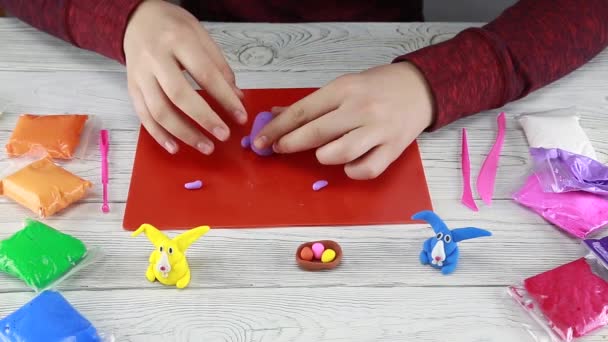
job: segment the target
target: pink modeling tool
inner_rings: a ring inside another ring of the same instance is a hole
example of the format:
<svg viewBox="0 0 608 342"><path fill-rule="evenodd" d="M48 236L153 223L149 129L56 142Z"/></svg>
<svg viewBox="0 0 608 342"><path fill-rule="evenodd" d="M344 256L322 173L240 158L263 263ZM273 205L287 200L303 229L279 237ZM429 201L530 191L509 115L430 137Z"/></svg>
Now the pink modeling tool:
<svg viewBox="0 0 608 342"><path fill-rule="evenodd" d="M103 195L103 200L102 211L107 214L110 210L108 202L107 189L108 184L109 180L108 173L108 163L109 141L108 130L100 130L100 149L102 161L102 173Z"/></svg>
<svg viewBox="0 0 608 342"><path fill-rule="evenodd" d="M499 157L503 146L506 128L506 119L503 111L497 118L498 130L495 143L486 158L479 173L477 180L477 187L478 193L481 198L487 205L491 205L494 190L495 180L498 168Z"/></svg>
<svg viewBox="0 0 608 342"><path fill-rule="evenodd" d="M470 181L471 175L470 166L470 162L466 130L467 129L463 128L462 133L462 142L461 163L463 182L463 191L461 199L462 203L469 208L474 211L478 211L479 210L473 198L471 186Z"/></svg>

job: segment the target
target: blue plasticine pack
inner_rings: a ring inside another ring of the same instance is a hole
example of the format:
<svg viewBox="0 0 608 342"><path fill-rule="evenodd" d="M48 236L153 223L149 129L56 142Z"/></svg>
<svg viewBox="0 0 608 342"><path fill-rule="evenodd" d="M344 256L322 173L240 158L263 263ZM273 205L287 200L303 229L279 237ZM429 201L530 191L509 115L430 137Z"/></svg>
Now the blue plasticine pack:
<svg viewBox="0 0 608 342"><path fill-rule="evenodd" d="M114 341L113 337L105 337L99 334L96 328L83 316L60 294L54 291L44 291L19 309L0 321L0 341L62 341L85 342L105 342Z"/></svg>

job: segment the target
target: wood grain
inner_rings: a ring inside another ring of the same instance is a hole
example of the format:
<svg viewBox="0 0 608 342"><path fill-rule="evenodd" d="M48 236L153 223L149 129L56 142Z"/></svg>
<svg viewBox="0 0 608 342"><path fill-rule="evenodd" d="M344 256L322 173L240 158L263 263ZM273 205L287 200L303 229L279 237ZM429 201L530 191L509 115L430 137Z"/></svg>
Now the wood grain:
<svg viewBox="0 0 608 342"><path fill-rule="evenodd" d="M68 299L102 330L113 332L120 341L484 341L524 341L529 340L518 308L512 306L504 291L506 286L581 256L578 242L510 200L528 172L527 142L515 118L520 113L576 105L582 116L582 124L602 160L608 160L608 143L604 137L608 127L608 50L584 66L547 87L509 105L458 121L439 131L422 135L419 140L434 207L451 227L472 225L492 230L494 237L462 242L462 262L454 275L445 276L417 262L421 245L431 232L427 225L356 227L309 227L282 229L249 229L213 230L194 245L188 253L193 273L192 286L182 292L148 283L144 276L150 245L144 237L132 238L121 228L139 125L127 92L124 67L99 55L73 47L15 20L0 18L0 112L0 145L6 142L20 113L86 113L98 115L111 132L110 173L111 214L100 213L99 155L95 148L84 160L71 162L66 168L94 182L96 186L83 201L45 222L104 250L104 258L62 284L61 289ZM451 37L470 24L357 24L343 23L278 25L205 23L225 52L242 88L318 87L343 74L390 62L395 56ZM496 114L506 110L508 129L497 179L494 204L474 214L459 203L461 188L459 161L461 127L468 127L473 176L494 142ZM323 238L339 241L344 249L344 263L332 272L312 273L297 269L293 252L301 242ZM24 304L33 294L20 282L0 273L0 318ZM0 196L0 240L11 235L31 213ZM608 336L604 330L581 341L604 341ZM0 174L11 162L0 152Z"/></svg>
<svg viewBox="0 0 608 342"><path fill-rule="evenodd" d="M520 309L511 303L503 288L474 287L468 288L416 287L385 288L381 287L330 287L324 288L256 289L189 289L178 291L165 289L143 290L79 291L63 293L67 299L102 331L113 333L120 342L185 341L218 342L222 341L291 342L324 341L421 341L438 342L451 341L508 342L529 340L529 336L522 325L531 323L521 316ZM33 294L17 293L13 294L0 294L0 316L8 313L27 302ZM602 336L597 335L582 341L603 341Z"/></svg>

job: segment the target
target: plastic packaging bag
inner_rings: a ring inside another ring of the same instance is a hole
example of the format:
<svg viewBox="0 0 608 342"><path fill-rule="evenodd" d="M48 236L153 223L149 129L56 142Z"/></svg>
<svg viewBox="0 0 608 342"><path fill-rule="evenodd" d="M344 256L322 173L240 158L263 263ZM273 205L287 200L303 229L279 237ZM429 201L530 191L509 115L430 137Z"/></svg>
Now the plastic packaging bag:
<svg viewBox="0 0 608 342"><path fill-rule="evenodd" d="M24 156L11 161L12 165L0 175L0 194L9 198L29 209L42 218L51 216L83 198L92 184L57 165L48 157Z"/></svg>
<svg viewBox="0 0 608 342"><path fill-rule="evenodd" d="M534 171L538 178L542 187L544 192L555 192L584 191L604 196L608 195L608 166L588 157L559 149L530 148L530 152L534 166Z"/></svg>
<svg viewBox="0 0 608 342"><path fill-rule="evenodd" d="M95 140L95 134L100 130L100 122L95 116L80 114L50 115L40 115L24 114L20 116L15 128L6 146L6 151L9 157L17 157L28 154L35 149L44 149L52 159L64 159L83 158L88 155L90 142Z"/></svg>
<svg viewBox="0 0 608 342"><path fill-rule="evenodd" d="M547 220L575 237L582 239L608 224L608 199L604 197L598 196L590 193L577 191L578 192L556 193L544 192L536 175L532 174L528 178L524 186L513 195L513 199L520 204L530 209L540 215Z"/></svg>
<svg viewBox="0 0 608 342"><path fill-rule="evenodd" d="M522 114L518 118L519 123L523 127L528 143L530 147L557 148L578 154L586 156L593 159L597 159L595 151L588 137L582 128L579 122L580 118L573 107L542 112Z"/></svg>
<svg viewBox="0 0 608 342"><path fill-rule="evenodd" d="M62 233L51 227L36 220L26 219L24 228L9 238L0 242L0 271L19 278L36 291L41 291L55 287L74 273L96 261L100 255L100 249L88 250L82 241L69 235Z"/></svg>
<svg viewBox="0 0 608 342"><path fill-rule="evenodd" d="M102 334L59 293L54 291L44 291L20 308L0 321L0 341L12 342L21 341L58 341L65 342L69 341L78 342L112 342L115 338L110 334Z"/></svg>
<svg viewBox="0 0 608 342"><path fill-rule="evenodd" d="M528 314L543 327L553 341L564 341L569 342L575 339L586 335L608 324L608 271L606 267L608 259L608 237L601 240L586 240L584 244L591 253L587 256L527 279L521 284L509 287L508 292L511 296L524 310Z"/></svg>

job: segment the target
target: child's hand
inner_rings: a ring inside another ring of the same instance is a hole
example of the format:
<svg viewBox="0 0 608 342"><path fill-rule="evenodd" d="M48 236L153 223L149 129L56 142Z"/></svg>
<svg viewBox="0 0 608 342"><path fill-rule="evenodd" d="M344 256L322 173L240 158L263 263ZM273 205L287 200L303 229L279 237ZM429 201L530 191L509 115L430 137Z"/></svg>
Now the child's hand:
<svg viewBox="0 0 608 342"><path fill-rule="evenodd" d="M242 92L236 87L234 74L225 59L221 51L206 31L192 15L180 7L158 0L148 0L141 3L132 16L127 27L123 43L126 59L129 91L142 124L158 143L171 153L178 152L173 136L207 154L213 153L214 143L174 109L173 105L180 109L206 130L222 141L227 140L230 134L228 126L221 119L195 91L182 72L182 68L186 70L198 84L214 97L238 123L246 123L247 115L240 99Z"/></svg>
<svg viewBox="0 0 608 342"><path fill-rule="evenodd" d="M276 153L292 153L317 148L316 155L320 163L328 165L346 164L345 171L352 179L370 179L379 176L405 149L418 135L432 123L433 113L432 95L422 74L411 64L403 62L373 68L359 73L342 76L310 95L285 109L275 109L275 113L280 112L258 135L254 142L259 148L264 148L272 144Z"/></svg>

